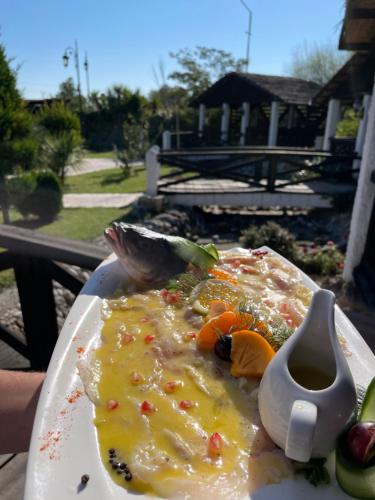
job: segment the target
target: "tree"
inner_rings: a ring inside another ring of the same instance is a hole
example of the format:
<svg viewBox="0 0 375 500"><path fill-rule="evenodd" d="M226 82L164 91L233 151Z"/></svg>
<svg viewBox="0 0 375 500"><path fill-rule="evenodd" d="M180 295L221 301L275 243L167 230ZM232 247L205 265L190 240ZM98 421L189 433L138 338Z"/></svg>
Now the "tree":
<svg viewBox="0 0 375 500"><path fill-rule="evenodd" d="M80 122L78 116L70 109L62 103L54 103L53 105L44 107L38 115L37 120L41 134L40 160L43 167L47 167L60 177L62 183L64 183L67 165L76 166L82 158L82 142Z"/></svg>
<svg viewBox="0 0 375 500"><path fill-rule="evenodd" d="M170 53L170 56L177 61L181 69L173 72L168 77L179 83L188 93L189 97L195 97L208 88L211 84L231 71L241 71L245 64L245 59L236 59L231 53L217 49L198 46L194 49L182 49L175 53Z"/></svg>
<svg viewBox="0 0 375 500"><path fill-rule="evenodd" d="M74 111L78 113L80 111L80 107L79 96L78 91L74 83L73 78L69 77L59 85L59 89L57 95L56 93L56 98L61 99L64 103L67 106Z"/></svg>
<svg viewBox="0 0 375 500"><path fill-rule="evenodd" d="M11 69L9 60L6 55L4 46L0 45L0 202L4 223L9 223L9 194L7 184L7 176L15 172L17 167L30 167L36 152L36 146L29 137L32 121L31 117L24 107L24 105L16 86L16 75L15 71Z"/></svg>
<svg viewBox="0 0 375 500"><path fill-rule="evenodd" d="M348 58L348 54L340 53L332 43L328 42L317 44L318 43L309 44L305 41L304 43L294 48L291 61L287 68L289 75L296 77L315 82L321 85L327 83L336 72L344 65Z"/></svg>

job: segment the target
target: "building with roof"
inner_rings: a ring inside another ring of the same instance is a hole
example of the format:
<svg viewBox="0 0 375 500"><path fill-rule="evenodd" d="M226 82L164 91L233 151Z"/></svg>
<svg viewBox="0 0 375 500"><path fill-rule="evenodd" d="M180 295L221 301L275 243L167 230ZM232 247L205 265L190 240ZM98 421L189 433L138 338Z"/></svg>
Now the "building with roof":
<svg viewBox="0 0 375 500"><path fill-rule="evenodd" d="M313 146L316 135L318 135L324 113L321 107L312 104L313 97L321 89L318 84L298 78L248 73L231 72L220 79L194 100L191 105L199 109L199 116L198 135L202 142L212 144L216 142L207 137L205 129L206 115L207 111L213 108L218 108L222 110L220 129L220 143L224 145L229 144L236 145L301 146Z"/></svg>
<svg viewBox="0 0 375 500"><path fill-rule="evenodd" d="M321 96L317 95L317 99L329 97L331 108L338 107L342 98L362 99L362 116L356 142L356 148L362 156L361 160L356 193L353 208L344 269L344 280L349 281L355 278L360 287L375 307L375 149L375 55L375 0L347 0L345 15L338 48L358 51L321 91Z"/></svg>

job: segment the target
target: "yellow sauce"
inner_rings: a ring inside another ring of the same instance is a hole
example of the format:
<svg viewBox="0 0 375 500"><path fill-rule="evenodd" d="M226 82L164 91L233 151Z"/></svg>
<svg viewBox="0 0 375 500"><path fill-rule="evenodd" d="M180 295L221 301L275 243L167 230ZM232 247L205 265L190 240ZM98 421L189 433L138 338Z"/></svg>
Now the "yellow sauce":
<svg viewBox="0 0 375 500"><path fill-rule="evenodd" d="M230 377L228 368L224 367L222 374L217 372L217 362L196 351L195 340L186 341L186 334L193 330L183 317L184 310L166 305L157 291L145 295L129 297L124 310L115 310L105 322L102 332L102 345L95 352L96 359L101 362L101 378L98 388L100 403L96 408L96 423L102 458L114 480L123 486L128 486L123 476L116 473L108 462L108 450L115 447L118 457L128 464L133 476L130 487L139 491L156 492L152 485L159 485L169 479L183 480L188 478L208 482L214 476L235 473L242 476L238 480L239 485L245 485L248 455L251 439L253 412L251 406L238 386L238 381ZM219 433L224 443L219 458L212 458L208 451L210 437L215 431ZM144 400L155 406L156 411L148 416L142 414L141 405ZM170 381L176 381L181 384L174 393L165 392L165 384ZM179 408L179 403L184 400L193 401L194 407L184 410ZM114 409L107 409L107 402L111 400L118 402L119 406ZM136 385L132 383L135 372L144 382ZM128 343L121 342L124 335L134 336L134 340ZM138 473L139 462L152 469ZM150 343L145 343L145 338L150 335L156 336ZM173 441L176 434L178 442Z"/></svg>

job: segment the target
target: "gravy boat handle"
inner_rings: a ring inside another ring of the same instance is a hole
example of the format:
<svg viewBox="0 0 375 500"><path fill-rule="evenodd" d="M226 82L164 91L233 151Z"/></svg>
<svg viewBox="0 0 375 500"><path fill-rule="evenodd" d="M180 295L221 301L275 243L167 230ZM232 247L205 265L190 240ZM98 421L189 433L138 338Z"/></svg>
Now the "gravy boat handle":
<svg viewBox="0 0 375 500"><path fill-rule="evenodd" d="M290 416L286 441L285 453L288 458L302 462L306 462L310 461L313 444L313 439L317 418L317 406L313 403L302 400L296 400L293 404Z"/></svg>

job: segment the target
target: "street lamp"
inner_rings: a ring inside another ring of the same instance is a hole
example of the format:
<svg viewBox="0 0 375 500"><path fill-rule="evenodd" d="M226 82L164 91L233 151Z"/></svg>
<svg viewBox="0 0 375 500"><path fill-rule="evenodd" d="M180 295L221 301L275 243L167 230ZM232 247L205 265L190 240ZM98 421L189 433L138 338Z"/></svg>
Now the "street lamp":
<svg viewBox="0 0 375 500"><path fill-rule="evenodd" d="M244 0L239 0L248 12L249 15L248 30L249 31L245 32L247 35L247 40L246 59L246 71L247 73L249 69L250 59L249 61L250 47L251 28L252 24L252 13L251 9L247 6Z"/></svg>
<svg viewBox="0 0 375 500"><path fill-rule="evenodd" d="M82 113L82 99L81 90L80 77L79 60L79 56L77 40L75 40L75 48L69 47L66 48L62 57L64 67L67 67L69 63L69 58L74 55L77 77L77 87L79 98L79 107L81 115Z"/></svg>

